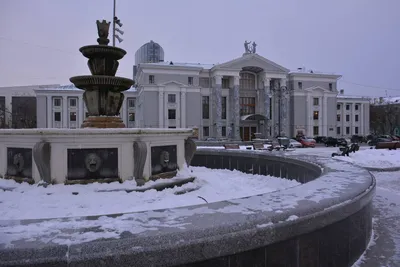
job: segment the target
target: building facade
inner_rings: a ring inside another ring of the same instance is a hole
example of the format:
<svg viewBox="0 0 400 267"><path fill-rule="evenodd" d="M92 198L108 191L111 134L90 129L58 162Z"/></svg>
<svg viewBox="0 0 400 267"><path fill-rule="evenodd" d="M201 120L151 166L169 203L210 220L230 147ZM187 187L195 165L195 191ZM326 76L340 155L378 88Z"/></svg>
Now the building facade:
<svg viewBox="0 0 400 267"><path fill-rule="evenodd" d="M337 82L341 75L318 73L303 70L291 71L255 53L247 52L241 57L221 64L209 65L167 62L139 64L136 78L137 88L137 127L164 127L168 128L183 127L198 127L200 138L210 137L249 140L254 133L260 133L266 137L272 137L280 135L293 136L300 134L311 136L349 136L353 133L368 134L369 130L368 101L352 98L338 97ZM351 103L352 107L358 106L361 110L354 110L354 122L350 125L340 125L341 121L338 121L337 106L344 103ZM344 127L346 132L338 134L338 127Z"/></svg>
<svg viewBox="0 0 400 267"><path fill-rule="evenodd" d="M314 72L303 69L292 71L265 58L250 50L246 50L242 56L221 64L196 64L168 62L146 63L138 63L135 77L136 87L124 92L125 96L120 115L127 127L156 128L198 128L199 138L225 138L235 140L250 140L253 134L258 133L265 137L275 137L279 135L294 136L299 134L309 136L332 136L349 137L354 134L365 135L369 134L369 103L367 99L346 96L338 92L337 82L341 75ZM54 85L31 88L30 96L36 96L37 128L79 128L87 115L82 96L83 92L72 85L64 86Z"/></svg>
<svg viewBox="0 0 400 267"><path fill-rule="evenodd" d="M63 86L41 88L34 89L36 95L37 109L37 128L79 128L88 115L86 107L83 100L83 90L78 89L73 85L69 85ZM132 128L136 127L135 121L136 105L136 90L132 88L124 92L125 98L121 108L120 115L121 118L127 127Z"/></svg>
<svg viewBox="0 0 400 267"><path fill-rule="evenodd" d="M53 88L59 86L58 84L50 84L48 85L17 86L5 87L0 87L0 128L33 128L37 127L37 119L36 112L37 110L35 89L46 88Z"/></svg>

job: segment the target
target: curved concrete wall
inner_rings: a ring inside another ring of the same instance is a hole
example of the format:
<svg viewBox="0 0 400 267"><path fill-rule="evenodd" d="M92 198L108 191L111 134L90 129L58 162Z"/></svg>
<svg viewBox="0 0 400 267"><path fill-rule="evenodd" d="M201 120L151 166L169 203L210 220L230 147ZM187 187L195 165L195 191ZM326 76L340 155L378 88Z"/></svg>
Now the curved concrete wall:
<svg viewBox="0 0 400 267"><path fill-rule="evenodd" d="M29 232L33 223L35 228L44 230L33 239L26 240L22 238L15 241L12 248L5 246L0 239L0 263L9 266L50 266L121 266L211 266L350 266L362 254L370 238L372 226L371 204L375 189L375 181L368 171L330 158L307 156L291 156L287 153L209 150L201 149L196 154L192 162L196 165L206 165L212 168L237 168L253 172L278 175L292 179L298 179L302 185L283 190L245 198L174 209L112 215L97 217L67 218L59 220L11 221L0 221L0 235L4 235L5 240L23 236L23 226ZM74 242L74 234L83 235L91 231L113 233L113 228L102 228L105 216L109 225L117 227L123 224L125 230L117 233L117 238L100 239L84 243ZM17 224L19 228L18 233L6 232ZM63 243L57 244L48 240L59 240L63 238ZM63 245L69 241L71 245Z"/></svg>
<svg viewBox="0 0 400 267"><path fill-rule="evenodd" d="M320 166L314 163L308 162L294 158L288 157L271 153L250 153L246 151L206 150L198 150L191 162L191 166L204 166L213 169L221 169L238 170L245 173L265 175L269 175L292 180L296 180L301 183L305 183L315 179L321 175L322 171Z"/></svg>

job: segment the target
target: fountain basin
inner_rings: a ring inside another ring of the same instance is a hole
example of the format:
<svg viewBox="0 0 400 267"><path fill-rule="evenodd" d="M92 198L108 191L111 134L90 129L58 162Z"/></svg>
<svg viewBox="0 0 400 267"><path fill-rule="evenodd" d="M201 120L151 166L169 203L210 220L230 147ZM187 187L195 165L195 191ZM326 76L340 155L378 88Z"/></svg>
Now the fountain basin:
<svg viewBox="0 0 400 267"><path fill-rule="evenodd" d="M115 60L119 60L123 58L126 54L126 51L120 48L112 46L104 45L87 45L89 46L84 46L79 49L79 50L85 57L90 59L95 58L109 58Z"/></svg>
<svg viewBox="0 0 400 267"><path fill-rule="evenodd" d="M121 77L110 76L90 75L85 75L83 76L75 76L70 78L70 81L78 88L84 90L108 90L114 92L119 92L128 90L132 86L134 85L134 81L130 79Z"/></svg>
<svg viewBox="0 0 400 267"><path fill-rule="evenodd" d="M77 183L119 181L134 179L140 184L161 173L175 171L182 168L185 163L185 151L186 139L192 135L192 129L143 129L135 128L113 129L8 129L0 130L0 177L36 183L42 180L48 183ZM168 164L162 162L164 154L168 154L169 160Z"/></svg>

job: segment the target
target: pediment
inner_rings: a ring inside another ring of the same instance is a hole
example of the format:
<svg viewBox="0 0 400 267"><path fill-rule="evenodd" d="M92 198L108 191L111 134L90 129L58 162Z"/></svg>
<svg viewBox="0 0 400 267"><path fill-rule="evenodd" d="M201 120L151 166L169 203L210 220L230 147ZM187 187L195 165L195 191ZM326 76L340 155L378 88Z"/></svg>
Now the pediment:
<svg viewBox="0 0 400 267"><path fill-rule="evenodd" d="M225 63L219 64L213 67L213 69L242 69L248 67L254 67L259 68L266 72L283 73L287 73L290 71L289 70L282 66L261 56L257 54L246 54L241 57L227 62Z"/></svg>
<svg viewBox="0 0 400 267"><path fill-rule="evenodd" d="M332 92L322 87L318 86L312 86L314 87L310 87L306 89L305 90L305 91L310 92L321 92L319 93Z"/></svg>
<svg viewBox="0 0 400 267"><path fill-rule="evenodd" d="M168 81L160 84L158 85L165 86L177 86L181 87L184 86L188 86L182 83L177 81L171 80L172 81Z"/></svg>

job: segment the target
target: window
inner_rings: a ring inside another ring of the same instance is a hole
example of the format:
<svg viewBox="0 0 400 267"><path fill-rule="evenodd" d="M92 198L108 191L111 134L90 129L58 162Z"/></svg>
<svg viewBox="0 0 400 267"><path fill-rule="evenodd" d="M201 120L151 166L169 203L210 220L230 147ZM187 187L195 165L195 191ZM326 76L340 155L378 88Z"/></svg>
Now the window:
<svg viewBox="0 0 400 267"><path fill-rule="evenodd" d="M298 82L298 87L301 91L302 87L302 82Z"/></svg>
<svg viewBox="0 0 400 267"><path fill-rule="evenodd" d="M349 122L350 120L350 115L346 115L346 122Z"/></svg>
<svg viewBox="0 0 400 267"><path fill-rule="evenodd" d="M155 83L155 79L154 75L149 75L149 84L154 84Z"/></svg>
<svg viewBox="0 0 400 267"><path fill-rule="evenodd" d="M316 120L320 119L319 118L319 111L314 111L313 115L313 119Z"/></svg>
<svg viewBox="0 0 400 267"><path fill-rule="evenodd" d="M128 120L132 122L133 121L135 121L135 113L133 112L129 112L128 115Z"/></svg>
<svg viewBox="0 0 400 267"><path fill-rule="evenodd" d="M339 127L337 127L336 131L338 136L339 135L341 134L341 128Z"/></svg>
<svg viewBox="0 0 400 267"><path fill-rule="evenodd" d="M333 84L331 83L329 83L329 90L332 91L333 89Z"/></svg>
<svg viewBox="0 0 400 267"><path fill-rule="evenodd" d="M75 98L69 98L69 106L72 107L76 107L77 105L77 99Z"/></svg>
<svg viewBox="0 0 400 267"><path fill-rule="evenodd" d="M347 135L350 134L350 127L346 127L346 133Z"/></svg>
<svg viewBox="0 0 400 267"><path fill-rule="evenodd" d="M135 106L136 99L134 98L128 98L128 108L134 108Z"/></svg>
<svg viewBox="0 0 400 267"><path fill-rule="evenodd" d="M319 104L319 98L313 98L313 104L314 106L318 106Z"/></svg>
<svg viewBox="0 0 400 267"><path fill-rule="evenodd" d="M222 88L224 89L228 89L229 87L229 79L227 78L222 78Z"/></svg>
<svg viewBox="0 0 400 267"><path fill-rule="evenodd" d="M350 105L348 103L346 106L346 110L350 110Z"/></svg>
<svg viewBox="0 0 400 267"><path fill-rule="evenodd" d="M240 73L240 77L239 86L240 89L255 89L255 75L254 75L250 73Z"/></svg>
<svg viewBox="0 0 400 267"><path fill-rule="evenodd" d="M359 115L355 115L355 122L358 122L359 120Z"/></svg>
<svg viewBox="0 0 400 267"><path fill-rule="evenodd" d="M172 129L176 129L176 126L169 126L168 128Z"/></svg>
<svg viewBox="0 0 400 267"><path fill-rule="evenodd" d="M54 121L57 122L61 122L61 112L54 112Z"/></svg>
<svg viewBox="0 0 400 267"><path fill-rule="evenodd" d="M226 126L222 126L221 132L222 132L221 134L224 138L226 135Z"/></svg>
<svg viewBox="0 0 400 267"><path fill-rule="evenodd" d="M174 109L168 109L168 119L173 120L177 119L176 118L176 110Z"/></svg>
<svg viewBox="0 0 400 267"><path fill-rule="evenodd" d="M255 114L255 98L253 97L242 97L239 99L240 111L240 116L246 115Z"/></svg>
<svg viewBox="0 0 400 267"><path fill-rule="evenodd" d="M354 134L358 134L359 132L359 128L357 127L355 127Z"/></svg>
<svg viewBox="0 0 400 267"><path fill-rule="evenodd" d="M70 112L70 119L69 117L70 122L76 122L76 112Z"/></svg>
<svg viewBox="0 0 400 267"><path fill-rule="evenodd" d="M205 88L209 88L209 83L210 85L209 80L210 82L209 78L207 78L201 77L203 78L199 78L199 83L200 87Z"/></svg>
<svg viewBox="0 0 400 267"><path fill-rule="evenodd" d="M202 118L205 119L209 119L209 108L210 110L209 101L209 96L203 96L202 99Z"/></svg>
<svg viewBox="0 0 400 267"><path fill-rule="evenodd" d="M340 118L341 118L340 114L337 114L337 121L340 122Z"/></svg>
<svg viewBox="0 0 400 267"><path fill-rule="evenodd" d="M61 105L62 99L60 98L53 98L53 106L56 107L61 107Z"/></svg>
<svg viewBox="0 0 400 267"><path fill-rule="evenodd" d="M337 110L340 110L341 106L340 104L337 104Z"/></svg>
<svg viewBox="0 0 400 267"><path fill-rule="evenodd" d="M188 85L193 85L193 77L188 77Z"/></svg>
<svg viewBox="0 0 400 267"><path fill-rule="evenodd" d="M318 136L319 134L319 127L318 126L314 126L313 129L313 134L314 136Z"/></svg>
<svg viewBox="0 0 400 267"><path fill-rule="evenodd" d="M176 103L176 95L174 94L168 94L168 103Z"/></svg>
<svg viewBox="0 0 400 267"><path fill-rule="evenodd" d="M357 104L356 103L355 108L356 111L359 110L359 105Z"/></svg>
<svg viewBox="0 0 400 267"><path fill-rule="evenodd" d="M221 102L222 110L221 119L226 119L227 115L227 97L222 97L222 104Z"/></svg>
<svg viewBox="0 0 400 267"><path fill-rule="evenodd" d="M203 127L203 136L209 136L209 127L207 126L208 127Z"/></svg>

